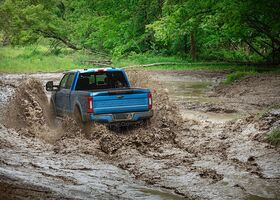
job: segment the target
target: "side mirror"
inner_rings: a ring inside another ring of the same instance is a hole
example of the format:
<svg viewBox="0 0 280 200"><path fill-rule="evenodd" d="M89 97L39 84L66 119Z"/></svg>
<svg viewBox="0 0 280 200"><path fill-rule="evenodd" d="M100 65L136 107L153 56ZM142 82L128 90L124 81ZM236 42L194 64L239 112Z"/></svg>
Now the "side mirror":
<svg viewBox="0 0 280 200"><path fill-rule="evenodd" d="M48 81L46 84L46 90L49 91L54 91L54 88L53 81Z"/></svg>

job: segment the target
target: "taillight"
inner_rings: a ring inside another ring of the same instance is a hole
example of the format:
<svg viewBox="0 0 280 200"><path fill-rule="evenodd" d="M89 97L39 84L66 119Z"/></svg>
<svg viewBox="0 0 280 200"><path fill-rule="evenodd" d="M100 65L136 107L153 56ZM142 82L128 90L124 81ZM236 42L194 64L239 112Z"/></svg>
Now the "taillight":
<svg viewBox="0 0 280 200"><path fill-rule="evenodd" d="M89 113L93 113L94 112L93 103L93 97L92 96L88 96L87 99L87 108L88 108L87 112Z"/></svg>
<svg viewBox="0 0 280 200"><path fill-rule="evenodd" d="M105 72L105 70L103 69L98 69L97 72L100 73Z"/></svg>
<svg viewBox="0 0 280 200"><path fill-rule="evenodd" d="M152 95L149 91L148 96L148 109L151 110L152 108Z"/></svg>

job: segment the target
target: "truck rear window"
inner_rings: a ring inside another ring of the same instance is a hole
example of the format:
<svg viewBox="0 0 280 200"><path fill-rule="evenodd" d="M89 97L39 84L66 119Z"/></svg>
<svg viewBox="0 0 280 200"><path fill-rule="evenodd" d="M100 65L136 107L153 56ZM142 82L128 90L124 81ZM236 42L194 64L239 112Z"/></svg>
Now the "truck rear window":
<svg viewBox="0 0 280 200"><path fill-rule="evenodd" d="M92 90L107 89L122 88L126 88L128 87L128 83L123 73L124 72L118 71L112 72L108 72L104 71L106 72L97 72L81 73L79 76L76 87L76 90Z"/></svg>

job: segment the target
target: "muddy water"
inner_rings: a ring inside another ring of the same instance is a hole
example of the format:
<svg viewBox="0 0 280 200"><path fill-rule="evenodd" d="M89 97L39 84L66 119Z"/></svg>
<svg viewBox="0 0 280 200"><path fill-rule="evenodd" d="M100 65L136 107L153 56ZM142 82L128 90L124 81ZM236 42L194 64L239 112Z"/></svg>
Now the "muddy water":
<svg viewBox="0 0 280 200"><path fill-rule="evenodd" d="M172 101L179 105L181 114L184 119L190 119L202 121L208 121L216 123L222 123L226 122L243 117L245 113L237 110L225 109L221 107L225 100L221 98L217 97L211 97L211 89L219 84L223 80L223 76L208 76L210 75L199 76L187 74L173 73L169 73L157 72L152 75L154 80L160 81L164 87L166 87L170 95ZM204 104L204 108L200 106Z"/></svg>

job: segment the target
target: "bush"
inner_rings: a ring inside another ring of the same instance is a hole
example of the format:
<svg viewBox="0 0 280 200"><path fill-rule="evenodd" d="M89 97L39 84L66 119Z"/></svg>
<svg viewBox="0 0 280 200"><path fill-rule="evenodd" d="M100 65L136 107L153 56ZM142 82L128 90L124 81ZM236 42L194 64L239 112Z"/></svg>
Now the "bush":
<svg viewBox="0 0 280 200"><path fill-rule="evenodd" d="M241 79L246 76L253 76L259 74L255 71L237 71L235 72L234 72L230 74L229 73L226 77L226 81L225 82L226 84L230 84L235 81Z"/></svg>

